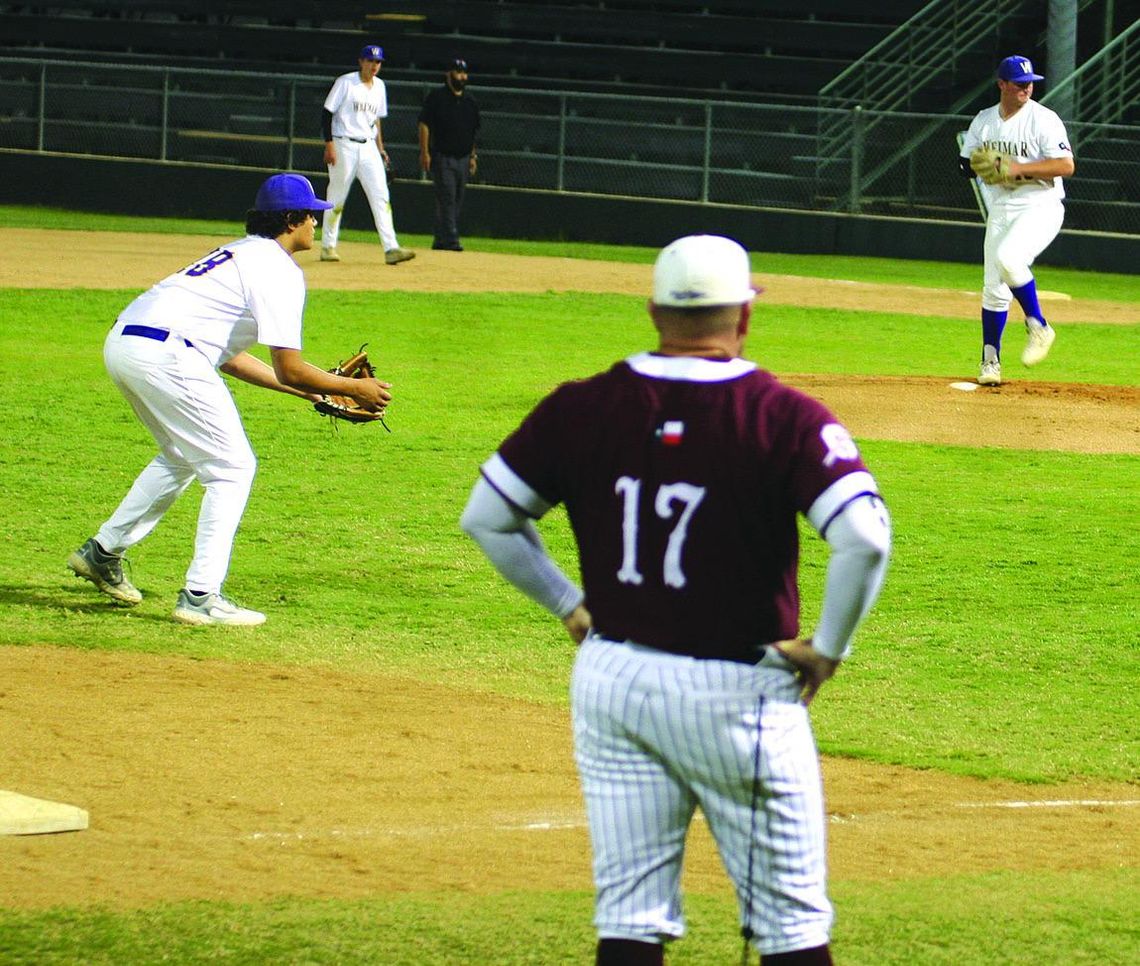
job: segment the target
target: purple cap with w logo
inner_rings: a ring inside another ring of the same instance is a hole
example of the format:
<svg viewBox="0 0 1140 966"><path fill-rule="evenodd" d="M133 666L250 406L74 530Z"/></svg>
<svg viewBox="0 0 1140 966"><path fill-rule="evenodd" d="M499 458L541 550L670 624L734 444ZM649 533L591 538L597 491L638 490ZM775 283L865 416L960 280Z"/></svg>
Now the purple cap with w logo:
<svg viewBox="0 0 1140 966"><path fill-rule="evenodd" d="M1020 83L1036 81L1044 79L1043 75L1034 73L1031 61L1024 57L1015 55L1004 59L999 66L997 74L999 79L1009 82Z"/></svg>

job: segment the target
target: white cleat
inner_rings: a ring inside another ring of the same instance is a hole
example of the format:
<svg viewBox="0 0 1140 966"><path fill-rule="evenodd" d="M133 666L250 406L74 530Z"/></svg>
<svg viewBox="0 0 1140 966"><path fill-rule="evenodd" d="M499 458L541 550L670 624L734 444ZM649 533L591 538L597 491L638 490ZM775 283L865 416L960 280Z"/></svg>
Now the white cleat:
<svg viewBox="0 0 1140 966"><path fill-rule="evenodd" d="M985 386L996 386L1001 384L1001 367L996 348L987 344L983 348L983 357L977 384Z"/></svg>
<svg viewBox="0 0 1140 966"><path fill-rule="evenodd" d="M1021 355L1021 362L1027 367L1035 365L1046 358L1055 339L1055 330L1046 323L1038 319L1031 317L1026 319L1027 343Z"/></svg>
<svg viewBox="0 0 1140 966"><path fill-rule="evenodd" d="M978 380L978 384L984 386L997 386L1001 384L1001 368L1000 363L996 360L986 361L981 364Z"/></svg>
<svg viewBox="0 0 1140 966"><path fill-rule="evenodd" d="M183 589L179 593L177 604L172 616L174 620L187 624L202 625L256 626L265 623L266 617L264 613L240 607L220 593L211 593L200 596Z"/></svg>

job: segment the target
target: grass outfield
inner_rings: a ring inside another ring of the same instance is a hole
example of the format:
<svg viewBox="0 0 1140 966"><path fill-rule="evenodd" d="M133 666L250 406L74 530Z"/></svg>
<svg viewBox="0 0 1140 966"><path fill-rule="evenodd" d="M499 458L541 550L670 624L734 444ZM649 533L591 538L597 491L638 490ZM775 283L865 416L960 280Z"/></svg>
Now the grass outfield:
<svg viewBox="0 0 1140 966"><path fill-rule="evenodd" d="M361 318L377 320L372 348L395 385L390 434L348 426L337 436L301 403L237 383L233 389L261 464L226 586L238 599L270 612L266 627L240 635L242 659L392 671L419 679L564 705L570 659L560 625L503 585L455 524L479 463L548 388L649 344L652 332L640 297L372 294L321 291L309 293L305 348L311 359L335 359L361 330ZM1040 783L1083 777L1135 782L1140 762L1138 723L1140 457L949 447L867 439L861 445L893 511L897 542L886 591L858 640L856 655L812 710L824 752L912 766ZM148 600L129 614L81 594L62 563L113 507L153 449L102 370L100 343L110 320L135 292L0 291L0 494L10 552L0 557L0 641L232 658L235 638L220 632L173 634L167 617L185 566L200 490L190 491L130 558ZM199 901L128 913L84 909L31 913L4 910L3 845L0 841L0 963L242 962L543 964L573 961L592 944L589 895L533 892L486 896L423 893L354 903L297 899L245 907ZM1125 963L1139 941L1134 918L1140 895L1135 865L1107 872L1008 873L889 883L835 882L837 960L846 963ZM777 372L936 375L961 371L960 340L933 337L946 321L853 311L760 309L748 353ZM1068 326L1064 353L1050 361L1050 380L1139 385L1135 326ZM947 286L977 267L824 259L764 257L763 271ZM686 900L692 932L669 952L671 964L714 964L740 959L732 904L698 894ZM1135 278L1049 271L1049 286L1103 299L1136 292ZM817 537L804 537L804 623L817 612L825 555ZM572 571L574 555L563 515L555 512L542 528L552 550ZM360 532L366 549L345 561L347 529ZM566 254L566 247L518 246L517 251ZM69 215L55 227L96 227ZM625 257L650 262L653 252L636 249ZM234 226L205 224L203 232L229 233ZM378 589L362 599L352 582ZM35 220L9 207L8 218Z"/></svg>
<svg viewBox="0 0 1140 966"><path fill-rule="evenodd" d="M551 966L592 961L591 894L520 891L487 896L463 894L415 894L384 901L280 901L253 906L215 903L181 903L125 914L90 911L0 915L0 949L17 951L8 964L111 966L139 963L298 963L343 966L377 964L388 966ZM915 881L879 886L837 884L831 891L840 911L832 951L843 966L1038 966L1061 963L1094 966L1130 963L1137 938L1134 922L1135 883L1125 873L1096 871L1023 877L1006 874ZM669 966L724 966L740 962L742 942L737 936L734 904L699 895L685 897L690 932L667 952Z"/></svg>

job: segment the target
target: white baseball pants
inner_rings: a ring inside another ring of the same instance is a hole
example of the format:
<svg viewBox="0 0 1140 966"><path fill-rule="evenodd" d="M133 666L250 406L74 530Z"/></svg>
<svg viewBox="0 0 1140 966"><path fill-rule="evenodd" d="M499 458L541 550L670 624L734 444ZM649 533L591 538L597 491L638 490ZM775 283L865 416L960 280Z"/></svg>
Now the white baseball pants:
<svg viewBox="0 0 1140 966"><path fill-rule="evenodd" d="M826 843L821 774L807 710L798 700L799 685L785 660L768 656L758 665L689 658L591 636L579 648L571 681L571 705L576 757L584 793L591 838L596 893L595 924L599 937L662 942L684 934L680 884L685 836L698 805L703 811L737 895L742 917L753 929L755 946L765 955L827 944L833 912L826 893Z"/></svg>
<svg viewBox="0 0 1140 966"><path fill-rule="evenodd" d="M229 566L235 535L246 505L256 469L256 461L229 390L206 356L172 333L165 341L122 334L123 323L115 324L104 343L104 361L112 379L158 444L161 452L144 468L114 513L100 528L95 538L108 552L121 553L150 534L167 510L196 477L206 489L200 509L193 558L186 574L185 587L199 591L220 592Z"/></svg>
<svg viewBox="0 0 1140 966"><path fill-rule="evenodd" d="M1030 267L1036 258L1057 236L1063 223L1064 209L1060 200L1049 199L1029 205L1013 205L995 204L988 215L984 243L984 274L982 306L986 309L999 312L1008 310L1012 299L1011 288L1019 288L1034 278Z"/></svg>
<svg viewBox="0 0 1140 966"><path fill-rule="evenodd" d="M324 212L322 224L321 246L325 248L336 247L345 204L354 180L358 179L367 197L382 246L385 252L399 247L394 225L389 192L383 161L375 140L359 143L343 138L336 138L337 164L328 166L329 182L326 198L334 207Z"/></svg>

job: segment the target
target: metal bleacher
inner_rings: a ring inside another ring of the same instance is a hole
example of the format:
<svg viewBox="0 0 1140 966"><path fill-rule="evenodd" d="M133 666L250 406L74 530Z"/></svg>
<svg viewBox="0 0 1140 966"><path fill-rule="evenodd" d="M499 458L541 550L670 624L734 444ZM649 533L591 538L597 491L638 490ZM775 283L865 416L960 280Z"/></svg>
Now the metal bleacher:
<svg viewBox="0 0 1140 966"><path fill-rule="evenodd" d="M1016 36L1018 45L1040 50L1044 40L1041 18L1012 15L1031 3L978 0L993 16L963 0L882 0L871 6L848 0L777 0L560 0L391 0L380 7L332 0L280 0L276 3L150 0L121 5L33 1L0 5L0 150L62 152L322 172L319 109L332 77L353 67L362 42L382 43L391 105L384 138L404 170L415 170L415 118L423 97L454 55L467 58L484 119L479 178L486 184L744 205L846 210L925 217L974 218L973 199L951 168L954 134L992 92L992 66ZM1138 179L1131 175L1140 146L1135 116L1069 126L1082 161L1072 186L1070 226L1135 232ZM1136 106L1136 87L1100 92L1097 77L1120 75L1093 67L1080 83L1094 101ZM924 43L929 34L952 34L963 19L970 27L935 51ZM1125 65L1136 59L1137 41L1115 44L1115 57ZM864 79L875 68L884 99L876 100Z"/></svg>
<svg viewBox="0 0 1140 966"><path fill-rule="evenodd" d="M460 53L479 67L479 72L515 77L540 76L575 81L610 82L675 91L683 96L696 90L771 92L809 95L854 57L890 31L890 24L845 15L831 19L807 18L789 2L759 2L722 8L706 3L696 15L692 5L588 3L481 2L477 0L416 0L398 5L399 13L371 14L367 19L385 32L398 23L404 27L392 41L393 49L408 52L408 62L420 66Z"/></svg>
<svg viewBox="0 0 1140 966"><path fill-rule="evenodd" d="M55 56L80 49L104 61L119 55L132 63L168 63L190 67L303 72L352 66L354 52L367 37L383 44L387 51L386 76L410 79L437 76L446 60L459 54L471 63L481 85L588 89L600 92L627 90L661 96L717 92L721 96L789 95L808 96L919 6L918 0L884 0L869 12L851 1L814 4L811 15L789 0L703 3L696 13L692 4L627 0L570 3L496 2L489 0L407 0L384 4L382 13L369 13L369 6L355 3L285 0L275 3L146 0L116 7L80 0L0 4L0 49L11 54Z"/></svg>

